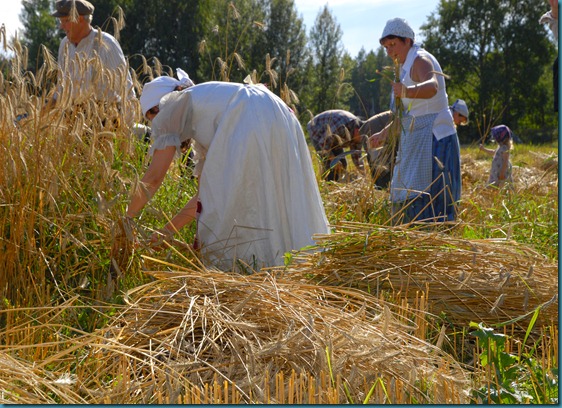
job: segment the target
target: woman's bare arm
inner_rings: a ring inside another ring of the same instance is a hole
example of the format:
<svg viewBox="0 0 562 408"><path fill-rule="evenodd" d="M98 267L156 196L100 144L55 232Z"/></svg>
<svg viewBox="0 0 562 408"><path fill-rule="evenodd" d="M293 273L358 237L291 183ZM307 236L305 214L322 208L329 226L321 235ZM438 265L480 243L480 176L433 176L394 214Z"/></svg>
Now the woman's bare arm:
<svg viewBox="0 0 562 408"><path fill-rule="evenodd" d="M176 147L170 146L162 150L156 150L153 155L152 160L145 174L141 180L141 185L137 186L133 192L130 202L127 209L126 214L129 217L135 217L144 207L153 196L161 185L168 170L173 160L176 151Z"/></svg>

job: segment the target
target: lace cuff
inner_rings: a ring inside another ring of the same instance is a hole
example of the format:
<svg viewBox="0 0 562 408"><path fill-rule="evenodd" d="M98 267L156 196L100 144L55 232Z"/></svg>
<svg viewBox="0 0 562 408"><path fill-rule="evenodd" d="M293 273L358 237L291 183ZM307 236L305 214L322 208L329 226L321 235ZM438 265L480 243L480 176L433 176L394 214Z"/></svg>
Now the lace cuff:
<svg viewBox="0 0 562 408"><path fill-rule="evenodd" d="M176 157L179 157L181 154L181 150L180 148L181 144L180 139L178 134L170 133L172 134L168 134L160 135L153 141L148 153L151 157L155 150L162 150L170 146L176 146Z"/></svg>

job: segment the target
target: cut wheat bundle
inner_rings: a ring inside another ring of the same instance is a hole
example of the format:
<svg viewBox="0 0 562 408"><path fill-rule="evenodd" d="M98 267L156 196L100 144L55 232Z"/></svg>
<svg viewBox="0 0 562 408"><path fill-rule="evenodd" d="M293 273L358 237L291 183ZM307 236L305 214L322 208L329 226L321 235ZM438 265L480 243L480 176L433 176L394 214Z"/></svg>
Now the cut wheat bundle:
<svg viewBox="0 0 562 408"><path fill-rule="evenodd" d="M438 315L443 314L450 321L463 326L472 321L493 324L511 322L522 330L526 330L536 308L542 307L537 322L539 326L551 324L558 320L557 295L558 291L557 266L527 246L503 239L465 240L445 233L421 231L414 229L378 227L370 224L342 223L341 227L347 230L330 235L317 237L321 251L312 256L308 254L295 257L296 262L291 268L291 275L295 280L297 273L304 281L337 286L355 287L376 294L385 290L401 294L412 301L422 292L428 290L429 312Z"/></svg>
<svg viewBox="0 0 562 408"><path fill-rule="evenodd" d="M156 281L130 291L127 296L128 307L103 330L103 341L93 347L95 361L106 367L117 364L124 358L135 368L134 377L141 378L152 375L171 375L191 384L207 384L217 377L235 385L246 402L254 398L264 402L265 373L290 375L293 370L299 373L308 373L317 379L324 372L343 378L358 400L366 397L369 387L380 379L382 385L399 382L418 401L449 403L462 402L467 379L466 372L450 357L434 346L411 335L415 324L395 314L388 305L360 291L348 288L320 286L277 277L269 271L246 276L203 270L148 272L157 277ZM435 385L429 392L420 391L416 385L420 383ZM346 402L343 394L340 403Z"/></svg>

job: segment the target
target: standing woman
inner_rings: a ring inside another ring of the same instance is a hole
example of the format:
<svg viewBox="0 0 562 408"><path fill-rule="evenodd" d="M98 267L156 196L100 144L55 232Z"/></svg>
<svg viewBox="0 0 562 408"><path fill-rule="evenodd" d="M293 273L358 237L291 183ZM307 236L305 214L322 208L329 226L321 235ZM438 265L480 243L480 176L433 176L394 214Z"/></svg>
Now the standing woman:
<svg viewBox="0 0 562 408"><path fill-rule="evenodd" d="M391 199L394 215L401 213L403 223L414 221L439 222L454 221L457 215L457 205L461 195L460 146L448 102L443 72L435 57L414 43L414 32L405 20L396 17L386 23L380 42L392 59L401 66L400 80L392 84L394 100L399 100L402 105L400 144L391 183ZM392 127L392 123L384 129L370 137L371 147L377 147L385 141L389 132Z"/></svg>
<svg viewBox="0 0 562 408"><path fill-rule="evenodd" d="M293 113L282 100L261 85L246 85L222 82L209 82L196 85L180 91L175 91L178 81L169 77L159 77L145 85L140 100L143 114L152 122L153 143L149 151L153 158L142 180L143 187L134 190L126 212L127 217L136 217L160 186L173 160L180 152L181 146L191 140L195 153L195 175L198 179L198 193L159 231L165 236L170 236L186 225L197 219L196 242L205 263L223 269L232 270L238 262L257 270L261 267L283 265L285 252L313 245L313 234L328 234L329 228L302 128Z"/></svg>

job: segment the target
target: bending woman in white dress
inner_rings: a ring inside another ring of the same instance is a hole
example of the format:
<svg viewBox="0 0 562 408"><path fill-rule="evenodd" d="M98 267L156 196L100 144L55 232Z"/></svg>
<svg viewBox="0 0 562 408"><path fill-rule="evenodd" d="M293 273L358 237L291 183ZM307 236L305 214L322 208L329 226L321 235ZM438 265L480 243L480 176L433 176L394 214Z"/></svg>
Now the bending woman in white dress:
<svg viewBox="0 0 562 408"><path fill-rule="evenodd" d="M145 186L134 191L126 213L127 217L136 217L161 184L174 158L179 155L182 143L193 141L196 163L195 174L198 179L198 193L160 230L165 234L172 234L197 218L196 240L204 262L222 269L232 269L238 260L256 270L262 267L283 265L285 253L314 244L313 234L329 234L329 227L317 184L310 155L301 126L293 113L281 99L262 86L217 82L202 83L177 92L178 81L170 77L159 77L145 85L140 101L143 113L152 123L152 161L141 181Z"/></svg>

